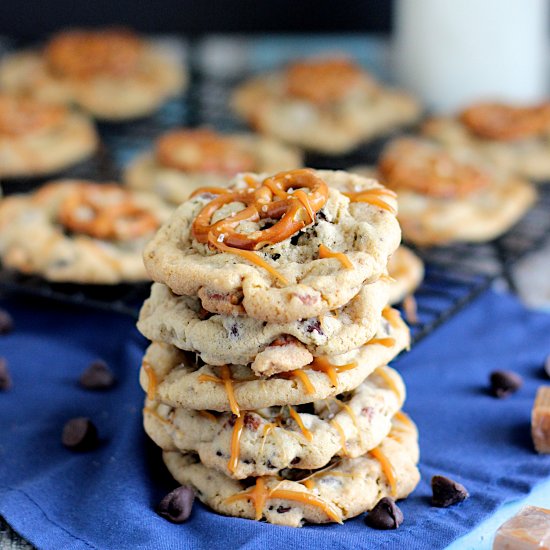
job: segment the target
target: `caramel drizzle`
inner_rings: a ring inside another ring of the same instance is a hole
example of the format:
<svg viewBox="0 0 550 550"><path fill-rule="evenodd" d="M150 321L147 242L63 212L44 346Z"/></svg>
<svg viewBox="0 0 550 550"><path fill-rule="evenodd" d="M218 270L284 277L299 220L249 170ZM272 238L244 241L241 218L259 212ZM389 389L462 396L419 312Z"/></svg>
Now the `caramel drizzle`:
<svg viewBox="0 0 550 550"><path fill-rule="evenodd" d="M400 390L391 376L385 369L384 367L380 367L375 370L375 374L381 377L389 388L395 393L399 400L403 399L402 398Z"/></svg>
<svg viewBox="0 0 550 550"><path fill-rule="evenodd" d="M389 348L394 346L396 341L395 339L390 337L385 337L387 338L374 338L366 342L365 345L381 345L385 347Z"/></svg>
<svg viewBox="0 0 550 550"><path fill-rule="evenodd" d="M307 394L312 394L316 391L314 386L306 373L302 370L294 370L286 373L279 374L283 378L296 378L302 383Z"/></svg>
<svg viewBox="0 0 550 550"><path fill-rule="evenodd" d="M397 215L397 210L391 205L380 198L380 196L390 197L391 198L396 199L397 197L396 193L388 189L382 188L378 189L374 189L363 191L342 193L349 198L351 202L364 202L380 208L389 212L394 215Z"/></svg>
<svg viewBox="0 0 550 550"><path fill-rule="evenodd" d="M315 213L310 203L307 195L302 189L298 189L291 194L296 198L297 198L304 207L310 218L310 222L308 223L312 223L315 221L316 217Z"/></svg>
<svg viewBox="0 0 550 550"><path fill-rule="evenodd" d="M170 420L163 417L155 410L147 407L144 407L142 412L144 413L142 414L148 414L154 417L159 421L164 424L168 424L169 425L171 424Z"/></svg>
<svg viewBox="0 0 550 550"><path fill-rule="evenodd" d="M337 259L341 264L341 265L347 269L354 269L353 265L349 259L344 253L338 252L334 252L327 247L322 243L319 247L319 258L322 259L328 259L326 258Z"/></svg>
<svg viewBox="0 0 550 550"><path fill-rule="evenodd" d="M288 280L274 268L252 251L239 249L239 248L230 247L218 241L211 232L208 237L209 243L214 247L223 252L229 253L240 256L252 263L264 269L274 277L280 281L285 286L289 284Z"/></svg>
<svg viewBox="0 0 550 550"><path fill-rule="evenodd" d="M399 412L395 413L394 417L397 421L402 423L408 426L412 426L412 422L410 418L406 414L401 411L397 411Z"/></svg>
<svg viewBox="0 0 550 550"><path fill-rule="evenodd" d="M200 416L201 416L211 421L217 422L217 417L211 413L205 410L199 410L198 412Z"/></svg>
<svg viewBox="0 0 550 550"><path fill-rule="evenodd" d="M413 295L409 294L404 298L403 303L403 307L405 312L405 316L408 322L412 324L417 324L419 321L417 313L417 304L415 299Z"/></svg>
<svg viewBox="0 0 550 550"><path fill-rule="evenodd" d="M377 448L370 450L369 452L380 464L383 472L389 484L390 488L390 492L391 496L397 496L397 482L394 469L391 463L383 452L382 452L378 446Z"/></svg>
<svg viewBox="0 0 550 550"><path fill-rule="evenodd" d="M330 421L330 424L338 431L340 438L342 450L344 456L349 456L348 454L346 442L346 437L342 426L334 419Z"/></svg>
<svg viewBox="0 0 550 550"><path fill-rule="evenodd" d="M315 483L313 479L311 477L300 482L303 485L308 489L311 490L315 487Z"/></svg>
<svg viewBox="0 0 550 550"><path fill-rule="evenodd" d="M242 434L244 426L244 416L238 416L233 427L231 439L231 450L230 457L227 468L233 475L235 472L238 464L240 453L240 441Z"/></svg>
<svg viewBox="0 0 550 550"><path fill-rule="evenodd" d="M157 379L156 374L150 363L144 360L142 363L142 367L148 378L147 389L147 398L152 401L155 397L158 384L158 380Z"/></svg>
<svg viewBox="0 0 550 550"><path fill-rule="evenodd" d="M382 312L382 315L389 323L392 327L396 329L400 327L401 318L398 311L390 307L385 307Z"/></svg>
<svg viewBox="0 0 550 550"><path fill-rule="evenodd" d="M252 501L255 511L255 518L257 521L261 519L263 514L263 509L267 500L275 499L288 500L301 503L319 508L326 514L328 518L335 522L342 523L341 515L336 508L319 498L309 493L275 488L271 490L266 489L264 479L260 477L256 479L255 486L242 493L237 494L225 499L225 503L229 504L239 500L245 500Z"/></svg>
<svg viewBox="0 0 550 550"><path fill-rule="evenodd" d="M300 416L292 406L288 405L289 413L290 415L297 424L305 438L309 441L313 441L313 436L310 430L306 428Z"/></svg>
<svg viewBox="0 0 550 550"><path fill-rule="evenodd" d="M231 371L227 365L220 366L221 378L214 375L202 374L198 377L199 382L210 382L224 385L229 402L231 412L238 417L240 416L240 409L235 397L233 385L234 381L231 376Z"/></svg>
<svg viewBox="0 0 550 550"><path fill-rule="evenodd" d="M356 368L357 364L354 362L348 364L342 365L334 365L330 363L326 357L316 357L313 361L308 367L312 370L316 371L323 372L328 376L334 386L338 386L338 374L342 372Z"/></svg>
<svg viewBox="0 0 550 550"><path fill-rule="evenodd" d="M361 445L363 444L362 436L357 417L355 413L349 405L337 399L335 399L340 408L344 410L351 418L358 435L358 438Z"/></svg>

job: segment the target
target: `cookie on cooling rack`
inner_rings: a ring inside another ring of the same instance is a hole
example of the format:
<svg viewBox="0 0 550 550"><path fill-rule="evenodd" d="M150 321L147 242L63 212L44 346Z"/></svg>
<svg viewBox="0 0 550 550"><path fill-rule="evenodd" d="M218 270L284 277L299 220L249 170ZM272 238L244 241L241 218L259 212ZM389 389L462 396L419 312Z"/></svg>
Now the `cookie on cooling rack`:
<svg viewBox="0 0 550 550"><path fill-rule="evenodd" d="M178 205L189 197L197 188L207 186L224 186L230 178L241 172L271 173L280 170L302 167L302 156L298 150L281 144L274 140L250 134L222 134L209 129L179 129L164 134L157 140L154 151L140 155L127 167L124 179L127 185L133 188L155 192L165 200Z"/></svg>
<svg viewBox="0 0 550 550"><path fill-rule="evenodd" d="M205 466L215 469L235 479L267 475L285 468L313 470L326 466L334 456L357 457L378 446L390 431L392 418L402 406L405 396L405 387L398 373L389 367L380 367L355 389L337 397L297 407L285 406L244 412L237 418L228 412L222 414L171 407L158 401L147 401L144 410L144 427L149 436L164 450L197 453ZM239 440L239 449L232 443L237 436Z"/></svg>
<svg viewBox="0 0 550 550"><path fill-rule="evenodd" d="M397 192L399 208L399 219L405 240L420 245L440 245L456 242L481 242L493 239L504 233L516 223L532 205L536 198L536 191L529 182L494 171L467 155L448 151L432 142L417 138L400 138L388 144L378 161L378 174L388 187Z"/></svg>
<svg viewBox="0 0 550 550"><path fill-rule="evenodd" d="M197 362L195 355L186 353L169 344L154 342L150 345L144 357L140 374L140 383L150 400L157 399L170 406L199 410L231 411L238 415L239 410L254 410L273 406L302 404L329 398L356 388L377 368L387 364L409 345L410 338L408 329L396 310L387 308L383 313L377 332L371 340L361 347L347 353L319 358L301 369L277 374L270 377L259 377L249 366L237 365L214 366Z"/></svg>
<svg viewBox="0 0 550 550"><path fill-rule="evenodd" d="M61 105L53 105L27 98L22 98L0 92L0 179L38 176L60 171L91 156L97 148L98 140L95 128L88 118Z"/></svg>
<svg viewBox="0 0 550 550"><path fill-rule="evenodd" d="M186 80L184 69L171 53L128 30L120 29L105 29L101 30L73 30L57 33L41 50L23 51L6 56L0 63L0 89L35 97L58 104L75 104L99 119L114 120L132 119L153 113L169 98L181 92Z"/></svg>
<svg viewBox="0 0 550 550"><path fill-rule="evenodd" d="M500 103L479 103L470 106L455 117L439 117L431 119L423 125L422 132L425 136L437 141L452 151L465 152L478 157L504 172L509 174L536 180L550 180L550 101L538 105L522 106Z"/></svg>
<svg viewBox="0 0 550 550"><path fill-rule="evenodd" d="M342 354L361 346L372 338L378 329L382 310L388 303L390 284L389 279L384 278L374 283L365 285L349 303L339 309L317 317L284 323L270 323L243 316L210 314L203 309L198 298L174 295L166 286L159 283L153 285L151 295L141 309L138 328L148 340L169 343L180 349L197 353L204 362L213 365L237 364L250 365L253 371L259 375L269 376L276 373L294 370L309 364L315 356Z"/></svg>
<svg viewBox="0 0 550 550"><path fill-rule="evenodd" d="M258 520L265 518L269 523L298 527L305 522L314 523L340 522L372 509L384 495L396 499L402 499L409 495L419 482L420 475L416 465L418 460L418 447L416 425L404 415L393 420L392 430L379 446L367 453L356 458L339 457L322 469L310 471L287 469L251 480L254 484L235 480L218 471L208 468L199 461L196 455L170 451L163 453L164 461L173 477L181 484L189 485L195 489L199 499L217 512L226 515Z"/></svg>
<svg viewBox="0 0 550 550"><path fill-rule="evenodd" d="M3 266L28 274L38 274L51 281L80 283L111 284L129 281L148 280L142 261L142 250L145 243L169 215L170 209L154 196L128 190L116 184L104 184L73 180L60 180L49 183L36 192L23 195L13 195L0 201L0 256Z"/></svg>
<svg viewBox="0 0 550 550"><path fill-rule="evenodd" d="M400 302L407 296L412 295L421 283L424 277L424 265L421 259L408 248L402 245L396 251L390 258L388 264L388 273L392 280L390 289L389 304L395 304Z"/></svg>
<svg viewBox="0 0 550 550"><path fill-rule="evenodd" d="M333 155L349 152L362 143L385 134L398 127L415 122L421 115L421 105L407 93L391 89L380 84L369 73L347 58L320 58L294 62L283 70L251 79L237 89L232 100L232 105L237 114L258 131L306 149Z"/></svg>
<svg viewBox="0 0 550 550"><path fill-rule="evenodd" d="M400 231L395 215L395 198L377 182L344 172L300 169L268 177L251 174L238 175L229 188L207 188L196 192L179 207L146 248L143 260L152 279L165 284L176 294L200 297L204 310L222 314L242 314L265 321L281 323L318 316L343 306L357 294L365 283L375 282L385 270L388 258L399 245ZM361 194L343 194L334 187L346 184L363 186Z"/></svg>

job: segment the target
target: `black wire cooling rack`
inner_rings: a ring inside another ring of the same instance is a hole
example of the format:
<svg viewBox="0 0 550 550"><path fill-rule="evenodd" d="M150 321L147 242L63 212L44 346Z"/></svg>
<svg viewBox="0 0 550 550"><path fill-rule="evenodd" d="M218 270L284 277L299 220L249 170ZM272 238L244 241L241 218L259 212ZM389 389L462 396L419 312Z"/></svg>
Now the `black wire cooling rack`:
<svg viewBox="0 0 550 550"><path fill-rule="evenodd" d="M265 68L261 60L254 62L248 45L239 44L239 48L227 48L221 56L222 44L217 52L199 42L185 44L190 62L190 84L184 96L170 101L154 117L123 124L98 124L103 146L97 156L88 163L70 171L64 175L104 180L120 178L122 168L134 155L150 147L156 137L168 129L184 125L191 126L207 125L223 131L245 130L243 124L235 119L228 108L231 91L237 83L251 74ZM413 342L417 342L443 323L490 286L495 279L503 276L514 289L511 267L526 254L542 246L550 235L550 186L540 186L540 199L534 208L507 234L489 243L477 244L463 244L425 249L412 247L427 265L425 279L415 294L417 312L415 323L409 319ZM0 269L0 290L100 308L136 316L149 288L148 284L106 286L61 284L50 283L36 276L26 276ZM392 136L387 136L339 158L310 155L305 160L312 167L345 169L360 164L374 164L383 144ZM40 180L4 181L4 190L7 194L38 186Z"/></svg>

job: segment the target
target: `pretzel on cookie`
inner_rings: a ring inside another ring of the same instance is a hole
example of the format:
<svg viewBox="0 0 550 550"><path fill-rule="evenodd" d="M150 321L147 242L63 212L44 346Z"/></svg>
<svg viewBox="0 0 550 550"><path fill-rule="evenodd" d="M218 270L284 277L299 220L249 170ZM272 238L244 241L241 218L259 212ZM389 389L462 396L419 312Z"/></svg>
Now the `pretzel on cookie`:
<svg viewBox="0 0 550 550"><path fill-rule="evenodd" d="M193 224L193 237L201 243L222 243L226 246L244 250L257 250L267 244L275 244L288 238L316 219L315 215L326 203L328 196L328 188L325 182L310 169L299 169L277 174L264 180L259 187L242 190L218 189L208 189L209 193L217 190L220 194L206 205L198 214ZM213 223L212 218L219 209L230 203L242 203L247 207L236 214ZM260 223L260 220L278 220L271 227L246 234L237 232L238 226L244 222ZM193 194L196 195L206 191L200 189ZM304 188L310 191L305 193Z"/></svg>
<svg viewBox="0 0 550 550"><path fill-rule="evenodd" d="M475 134L483 138L505 141L535 137L550 131L550 101L537 106L527 107L520 107L496 103L481 103L473 105L463 111L460 115L460 121Z"/></svg>
<svg viewBox="0 0 550 550"><path fill-rule="evenodd" d="M59 208L58 219L60 223L70 230L78 233L82 233L98 239L125 240L136 238L152 232L158 228L159 222L155 215L133 201L131 193L114 184L103 184L99 185L82 183L72 190L63 200Z"/></svg>

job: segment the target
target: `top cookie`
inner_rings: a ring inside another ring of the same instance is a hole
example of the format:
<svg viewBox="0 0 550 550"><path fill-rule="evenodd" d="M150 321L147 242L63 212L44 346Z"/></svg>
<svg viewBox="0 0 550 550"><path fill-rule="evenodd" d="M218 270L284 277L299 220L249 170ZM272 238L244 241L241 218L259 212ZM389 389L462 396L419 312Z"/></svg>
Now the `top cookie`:
<svg viewBox="0 0 550 550"><path fill-rule="evenodd" d="M339 154L347 152L363 142L387 132L396 127L414 122L420 116L421 107L415 99L405 93L385 87L376 82L370 74L348 59L312 59L295 62L282 71L254 78L239 87L233 97L233 107L237 113L259 131L295 145L329 154Z"/></svg>
<svg viewBox="0 0 550 550"><path fill-rule="evenodd" d="M206 128L199 129L182 129L174 130L163 135L157 140L154 151L145 153L137 157L126 169L124 179L130 187L154 192L167 201L178 205L189 197L190 193L203 186L224 186L230 178L241 172L250 172L269 173L279 170L298 168L302 165L301 153L296 149L285 146L274 140L250 134L222 134Z"/></svg>
<svg viewBox="0 0 550 550"><path fill-rule="evenodd" d="M206 311L223 314L242 314L270 322L285 322L317 316L342 306L357 294L364 283L375 281L384 271L389 257L399 245L400 230L395 214L396 200L378 182L340 171L319 171L305 169L281 173L270 178L249 174L237 176L230 188L204 190L181 205L145 249L144 262L153 280L165 283L175 294L198 295ZM362 192L343 194L332 186L358 185Z"/></svg>
<svg viewBox="0 0 550 550"><path fill-rule="evenodd" d="M539 105L521 107L502 103L482 103L471 105L455 117L437 117L426 122L421 130L424 135L439 142L453 151L470 154L478 157L505 173L537 180L550 179L550 102L545 102Z"/></svg>
<svg viewBox="0 0 550 550"><path fill-rule="evenodd" d="M16 93L34 97L53 103L76 104L98 118L117 120L139 117L152 113L168 98L180 92L184 85L186 77L182 68L170 54L128 30L118 29L73 30L60 33L54 36L41 51L23 51L6 57L0 65L0 88Z"/></svg>

